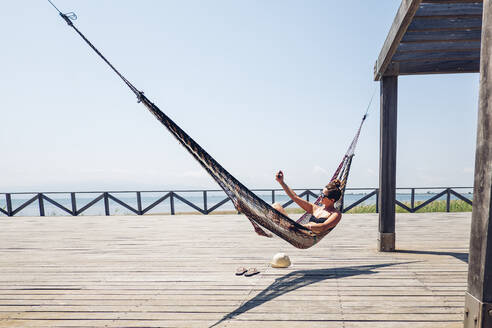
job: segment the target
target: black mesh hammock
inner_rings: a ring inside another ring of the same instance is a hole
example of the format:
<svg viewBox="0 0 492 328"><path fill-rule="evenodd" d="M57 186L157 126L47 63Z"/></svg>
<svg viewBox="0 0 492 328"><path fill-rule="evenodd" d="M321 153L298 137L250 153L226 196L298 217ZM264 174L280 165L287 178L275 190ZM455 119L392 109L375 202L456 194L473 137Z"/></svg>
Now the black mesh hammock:
<svg viewBox="0 0 492 328"><path fill-rule="evenodd" d="M253 225L256 232L263 236L271 237L272 235L264 231L263 228L285 240L297 248L306 249L316 244L324 235L314 233L302 225L309 217L306 213L296 222L278 211L248 189L227 171L195 141L165 114L140 91L135 87L121 74L111 64L74 25L71 20L76 18L74 13L63 14L55 7L61 16L112 69L136 95L139 101L145 105L148 109L171 133L189 152L220 186L231 200L238 211L246 215ZM335 206L339 209L343 207L343 197L355 148L366 116L365 114L354 138L336 171L332 179L338 178L341 182L342 196ZM316 204L321 203L321 197L317 197Z"/></svg>

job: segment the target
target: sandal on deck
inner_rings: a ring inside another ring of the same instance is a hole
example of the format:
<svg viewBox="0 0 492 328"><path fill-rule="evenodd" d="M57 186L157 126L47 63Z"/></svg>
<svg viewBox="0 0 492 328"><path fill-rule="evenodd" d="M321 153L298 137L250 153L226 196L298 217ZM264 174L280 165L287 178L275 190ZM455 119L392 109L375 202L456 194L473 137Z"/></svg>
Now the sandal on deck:
<svg viewBox="0 0 492 328"><path fill-rule="evenodd" d="M247 270L248 271L243 274L247 277L249 277L257 274L260 272L255 268L251 268Z"/></svg>
<svg viewBox="0 0 492 328"><path fill-rule="evenodd" d="M246 268L242 267L238 267L236 270L236 271L235 275L239 276L245 274L248 270Z"/></svg>

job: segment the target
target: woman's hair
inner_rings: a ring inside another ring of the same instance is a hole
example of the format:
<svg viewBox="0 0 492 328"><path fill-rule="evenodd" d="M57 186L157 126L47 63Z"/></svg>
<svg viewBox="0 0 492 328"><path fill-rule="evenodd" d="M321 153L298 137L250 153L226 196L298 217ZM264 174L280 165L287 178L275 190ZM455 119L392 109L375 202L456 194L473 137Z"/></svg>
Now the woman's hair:
<svg viewBox="0 0 492 328"><path fill-rule="evenodd" d="M326 185L326 187L328 191L326 195L328 199L334 199L335 202L338 201L341 196L341 192L340 188L341 184L341 181L337 179L335 179L330 182L330 183Z"/></svg>

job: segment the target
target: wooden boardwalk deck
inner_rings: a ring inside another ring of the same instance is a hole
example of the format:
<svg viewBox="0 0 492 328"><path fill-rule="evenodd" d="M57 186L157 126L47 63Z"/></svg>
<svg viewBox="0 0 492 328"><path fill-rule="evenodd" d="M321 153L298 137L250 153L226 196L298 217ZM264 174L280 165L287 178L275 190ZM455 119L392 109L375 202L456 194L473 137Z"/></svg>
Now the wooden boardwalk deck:
<svg viewBox="0 0 492 328"><path fill-rule="evenodd" d="M318 245L309 250L298 250L279 239L269 239L256 236L247 220L241 215L186 216L64 217L0 218L0 327L209 327L215 324L219 327L378 327L461 327L467 278L468 239L471 213L440 213L436 214L397 214L397 253L380 253L376 252L377 216L372 214L345 215L340 225ZM289 269L273 269L267 264L276 252L286 252L294 264ZM234 276L237 266L256 267L262 272L254 277Z"/></svg>

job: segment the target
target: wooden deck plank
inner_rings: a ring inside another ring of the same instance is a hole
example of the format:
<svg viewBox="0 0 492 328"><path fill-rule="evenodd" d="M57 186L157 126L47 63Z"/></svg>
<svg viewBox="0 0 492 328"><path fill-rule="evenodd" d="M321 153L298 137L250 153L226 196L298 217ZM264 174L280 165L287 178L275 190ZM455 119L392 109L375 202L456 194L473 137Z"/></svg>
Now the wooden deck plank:
<svg viewBox="0 0 492 328"><path fill-rule="evenodd" d="M278 238L268 239L256 236L245 218L239 215L196 216L90 217L0 218L0 327L208 327L216 323L218 327L397 327L461 327L467 276L467 254L470 213L438 213L434 214L398 214L396 224L398 253L380 253L376 251L377 215L345 215L341 224L320 244L309 250L297 250ZM270 258L277 252L286 252L294 263L289 269L274 269L269 267ZM256 267L262 272L254 277L238 277L233 274L237 266Z"/></svg>

